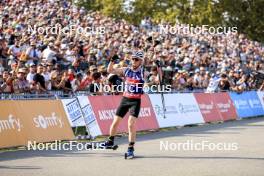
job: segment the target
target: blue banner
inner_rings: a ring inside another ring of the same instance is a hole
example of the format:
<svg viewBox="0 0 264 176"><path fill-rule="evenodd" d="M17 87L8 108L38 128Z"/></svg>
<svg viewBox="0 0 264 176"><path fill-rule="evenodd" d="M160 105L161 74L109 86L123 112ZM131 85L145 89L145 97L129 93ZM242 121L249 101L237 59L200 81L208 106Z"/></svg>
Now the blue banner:
<svg viewBox="0 0 264 176"><path fill-rule="evenodd" d="M231 98L234 103L235 107L239 117L242 118L252 117L257 116L264 115L264 111L262 107L262 105L256 92L254 91L247 91L249 92L244 92L239 94L234 92L229 93L229 94Z"/></svg>

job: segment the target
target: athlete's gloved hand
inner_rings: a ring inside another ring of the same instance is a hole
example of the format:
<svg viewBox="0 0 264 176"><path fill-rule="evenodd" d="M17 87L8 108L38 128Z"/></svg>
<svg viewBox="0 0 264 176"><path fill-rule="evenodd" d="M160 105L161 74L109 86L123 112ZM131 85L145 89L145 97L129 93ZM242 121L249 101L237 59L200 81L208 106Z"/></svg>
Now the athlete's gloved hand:
<svg viewBox="0 0 264 176"><path fill-rule="evenodd" d="M115 54L114 57L113 55L110 61L114 62L115 61L119 59L118 55Z"/></svg>

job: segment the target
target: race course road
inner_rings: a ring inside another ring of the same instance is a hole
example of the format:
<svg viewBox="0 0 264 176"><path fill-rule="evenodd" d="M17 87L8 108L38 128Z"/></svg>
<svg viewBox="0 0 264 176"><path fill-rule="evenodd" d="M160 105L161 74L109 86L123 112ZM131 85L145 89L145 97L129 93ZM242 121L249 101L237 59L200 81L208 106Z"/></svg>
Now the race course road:
<svg viewBox="0 0 264 176"><path fill-rule="evenodd" d="M86 176L123 176L127 175L132 176L206 176L225 176L229 175L240 176L264 176L264 118L254 118L245 120L226 122L227 123L214 124L192 127L186 127L167 131L155 132L148 134L138 136L135 153L137 157L132 160L124 160L123 154L126 150L127 146L127 141L126 137L116 138L116 143L120 144L119 149L115 151L109 150L105 151L76 151L28 151L24 150L3 152L0 151L0 176L30 175L45 176L62 176L67 175ZM210 145L212 150L217 145L225 146L226 150L218 150L216 149L212 151L206 146L202 152L201 145L198 151L186 148L186 145L192 144L197 146L202 143Z"/></svg>

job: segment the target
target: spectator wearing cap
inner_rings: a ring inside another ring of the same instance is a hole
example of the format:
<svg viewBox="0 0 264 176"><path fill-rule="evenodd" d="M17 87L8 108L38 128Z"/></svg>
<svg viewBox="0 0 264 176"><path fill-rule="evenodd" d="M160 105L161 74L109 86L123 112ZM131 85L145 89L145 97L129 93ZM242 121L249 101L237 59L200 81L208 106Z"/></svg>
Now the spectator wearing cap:
<svg viewBox="0 0 264 176"><path fill-rule="evenodd" d="M30 62L29 68L29 72L26 77L27 80L30 85L31 88L33 85L33 79L36 73L36 65L32 62L31 64Z"/></svg>
<svg viewBox="0 0 264 176"><path fill-rule="evenodd" d="M28 81L27 81L25 76L26 74L26 69L24 68L20 68L18 69L17 78L13 81L13 85L14 93L25 93L29 92L30 89Z"/></svg>
<svg viewBox="0 0 264 176"><path fill-rule="evenodd" d="M200 70L198 69L196 69L195 72L194 79L193 77L194 88L201 88L202 79L200 74Z"/></svg>

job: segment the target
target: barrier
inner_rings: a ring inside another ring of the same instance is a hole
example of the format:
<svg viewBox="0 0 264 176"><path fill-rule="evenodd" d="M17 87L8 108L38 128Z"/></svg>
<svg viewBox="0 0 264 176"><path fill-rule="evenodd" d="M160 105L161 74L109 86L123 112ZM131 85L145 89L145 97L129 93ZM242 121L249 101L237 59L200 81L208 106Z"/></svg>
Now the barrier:
<svg viewBox="0 0 264 176"><path fill-rule="evenodd" d="M14 146L26 145L28 141L45 142L57 140L65 140L74 138L72 131L70 127L86 126L91 136L108 135L110 126L113 120L117 108L121 100L122 96L86 96L82 95L74 98L58 100L6 100L0 101L0 148ZM234 120L240 118L245 118L264 115L264 92L249 91L239 94L233 92L227 93L202 93L164 94L166 108L166 112L163 111L161 97L159 94L146 94L142 96L140 114L136 125L137 131L147 130L168 127L218 121ZM118 128L118 132L127 132L127 123L128 113Z"/></svg>
<svg viewBox="0 0 264 176"><path fill-rule="evenodd" d="M78 99L74 98L70 99L63 99L61 100L66 114L68 118L69 122L72 128L73 127L85 126L85 122L83 117L81 108L79 104Z"/></svg>
<svg viewBox="0 0 264 176"><path fill-rule="evenodd" d="M244 92L240 94L236 93L233 92L229 93L233 101L237 111L239 117L241 118L245 118L257 116L264 115L264 111L262 105L256 92L254 91L247 91L249 92Z"/></svg>
<svg viewBox="0 0 264 176"><path fill-rule="evenodd" d="M109 134L109 129L112 122L113 121L116 110L121 100L122 96L106 96L103 98L99 96L90 96L88 97L89 99L91 104L96 118L101 131L103 135L105 135ZM147 130L152 129L158 129L158 124L152 107L149 99L147 95L143 95L141 101L141 109L136 126L137 131ZM129 113L127 113L123 120L120 124L118 130L118 132L126 132L128 131L127 126L127 119L129 115Z"/></svg>
<svg viewBox="0 0 264 176"><path fill-rule="evenodd" d="M223 121L234 120L238 118L238 116L233 102L231 98L228 93L224 92L220 93L216 93L210 95L212 95L213 102L215 102L215 103Z"/></svg>
<svg viewBox="0 0 264 176"><path fill-rule="evenodd" d="M164 94L166 110L166 112L163 111L161 100L161 96L158 94L151 94L149 95L153 108L155 112L158 123L160 128L167 127L178 126L182 126L192 124L204 123L204 120L197 103L193 95L194 94L190 94L184 93L186 94ZM163 114L165 113L165 118L164 118Z"/></svg>
<svg viewBox="0 0 264 176"><path fill-rule="evenodd" d="M27 141L46 142L57 140L66 140L73 139L74 137L62 105L59 100L30 100L26 101L20 100L15 101L9 100L0 101L0 148L14 146L27 145Z"/></svg>
<svg viewBox="0 0 264 176"><path fill-rule="evenodd" d="M81 111L83 112L83 116L85 123L86 127L88 130L91 136L95 136L102 135L102 133L99 127L99 125L96 119L94 112L92 108L91 102L89 100L87 96L79 96L77 97L80 105ZM105 99L104 97L103 99Z"/></svg>
<svg viewBox="0 0 264 176"><path fill-rule="evenodd" d="M203 116L205 122L223 121L221 120L223 120L222 116L218 108L217 109L217 105L213 96L213 94L209 93L194 93L194 96L199 106L201 112Z"/></svg>
<svg viewBox="0 0 264 176"><path fill-rule="evenodd" d="M258 91L257 94L262 105L263 110L264 108L264 92L262 91Z"/></svg>

